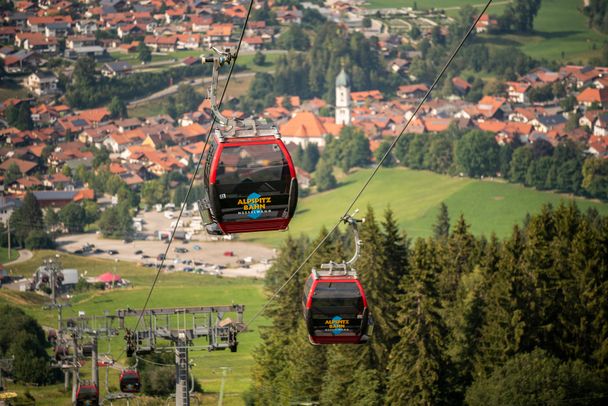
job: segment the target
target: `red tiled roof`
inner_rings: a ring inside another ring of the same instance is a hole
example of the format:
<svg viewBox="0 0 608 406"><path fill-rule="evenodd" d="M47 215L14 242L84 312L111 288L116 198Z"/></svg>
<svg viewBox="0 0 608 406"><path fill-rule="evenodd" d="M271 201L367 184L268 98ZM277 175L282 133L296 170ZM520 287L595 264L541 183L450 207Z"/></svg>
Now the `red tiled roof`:
<svg viewBox="0 0 608 406"><path fill-rule="evenodd" d="M280 132L283 136L290 137L302 137L306 138L311 137L322 137L329 133L317 115L311 112L300 111L293 118L280 126Z"/></svg>
<svg viewBox="0 0 608 406"><path fill-rule="evenodd" d="M583 103L585 102L592 103L594 102L601 103L608 101L608 89L585 88L580 94L576 96L577 101Z"/></svg>
<svg viewBox="0 0 608 406"><path fill-rule="evenodd" d="M15 158L11 158L4 161L0 166L0 170L7 171L13 163L18 166L20 171L24 174L30 171L38 166L36 163Z"/></svg>

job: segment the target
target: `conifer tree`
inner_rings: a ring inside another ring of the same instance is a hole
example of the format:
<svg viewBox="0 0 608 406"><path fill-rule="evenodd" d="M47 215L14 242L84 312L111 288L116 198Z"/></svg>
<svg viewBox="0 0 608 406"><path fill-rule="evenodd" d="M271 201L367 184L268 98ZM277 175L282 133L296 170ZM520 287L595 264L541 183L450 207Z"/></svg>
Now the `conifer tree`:
<svg viewBox="0 0 608 406"><path fill-rule="evenodd" d="M436 276L439 270L439 264L437 260L437 249L433 240L425 241L419 238L416 242L410 258L411 267L409 276L405 278L402 287L405 293L400 297L401 319L400 342L393 347L390 356L387 404L403 405L408 404L433 405L445 403L447 363L445 349L446 328L440 315L441 305L438 297Z"/></svg>
<svg viewBox="0 0 608 406"><path fill-rule="evenodd" d="M341 346L332 346L327 349L327 371L324 377L320 400L321 404L353 406L384 405L382 391L380 371L373 366L373 356L369 346L355 346L343 345Z"/></svg>
<svg viewBox="0 0 608 406"><path fill-rule="evenodd" d="M521 350L527 349L527 324L526 319L530 311L533 290L531 275L521 266L521 259L524 248L525 238L521 229L516 225L513 230L511 238L504 243L497 272L489 278L489 284L486 297L486 313L492 316L487 317L481 330L482 334L479 340L479 347L475 363L475 375L480 376L485 375L504 363L509 357Z"/></svg>
<svg viewBox="0 0 608 406"><path fill-rule="evenodd" d="M438 240L442 239L446 239L449 235L450 224L450 220L447 206L443 201L440 205L439 212L436 219L436 223L433 226L433 232L434 238Z"/></svg>
<svg viewBox="0 0 608 406"><path fill-rule="evenodd" d="M386 339L393 334L395 320L391 319L394 315L394 311L384 312L389 307L394 305L394 291L390 288L398 282L385 273L384 267L386 260L384 253L383 239L381 235L381 231L372 208L368 207L365 217L365 221L360 228L360 237L362 241L361 255L355 265L366 293L369 308L374 324L373 336L370 344L373 349L380 368L386 368L388 351Z"/></svg>
<svg viewBox="0 0 608 406"><path fill-rule="evenodd" d="M443 257L445 264L439 282L441 297L445 301L444 306L447 307L455 301L458 287L462 275L471 271L477 258L476 243L474 236L469 231L469 226L466 222L463 215L461 214L452 232L448 238Z"/></svg>

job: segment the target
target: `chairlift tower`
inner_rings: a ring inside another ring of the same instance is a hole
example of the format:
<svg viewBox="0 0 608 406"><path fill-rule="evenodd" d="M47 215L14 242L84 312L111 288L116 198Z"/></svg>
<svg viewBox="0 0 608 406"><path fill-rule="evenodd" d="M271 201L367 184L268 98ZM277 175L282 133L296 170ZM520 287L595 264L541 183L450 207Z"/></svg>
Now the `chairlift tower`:
<svg viewBox="0 0 608 406"><path fill-rule="evenodd" d="M141 318L144 322L144 328L140 330L128 330L125 338L127 342L127 354L143 354L161 350L156 345L157 338L172 342L175 356L176 376L176 385L175 390L176 406L190 406L190 389L188 377L189 359L189 351L197 349L212 351L230 349L233 353L238 349L237 334L245 329L243 321L244 305L230 305L228 306L211 306L176 308L163 308L139 310L128 309L116 311L120 329L126 329L125 322L126 317L134 317ZM207 343L203 345L195 345L194 340L206 337ZM224 313L236 313L236 322L229 318L224 318Z"/></svg>

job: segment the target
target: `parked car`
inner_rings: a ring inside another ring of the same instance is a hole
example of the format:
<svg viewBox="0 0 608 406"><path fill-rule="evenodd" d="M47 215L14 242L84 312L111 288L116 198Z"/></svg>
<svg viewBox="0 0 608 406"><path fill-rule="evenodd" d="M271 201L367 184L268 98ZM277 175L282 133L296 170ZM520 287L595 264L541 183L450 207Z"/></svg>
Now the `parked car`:
<svg viewBox="0 0 608 406"><path fill-rule="evenodd" d="M164 260L166 258L164 253L160 253L162 254L158 254L157 258L155 258L159 261L161 261Z"/></svg>
<svg viewBox="0 0 608 406"><path fill-rule="evenodd" d="M144 255L146 254L142 255L141 256L142 259L147 259L151 257L148 255Z"/></svg>
<svg viewBox="0 0 608 406"><path fill-rule="evenodd" d="M186 248L180 247L176 247L174 250L174 252L179 253L187 253L189 250Z"/></svg>
<svg viewBox="0 0 608 406"><path fill-rule="evenodd" d="M232 251L225 251L223 255L225 256L232 257L234 256L234 252Z"/></svg>
<svg viewBox="0 0 608 406"><path fill-rule="evenodd" d="M105 250L97 248L98 249L96 249L92 252L95 254L100 254L105 253Z"/></svg>
<svg viewBox="0 0 608 406"><path fill-rule="evenodd" d="M143 251L141 250L137 250L136 252L135 250L135 255L139 255L143 254Z"/></svg>
<svg viewBox="0 0 608 406"><path fill-rule="evenodd" d="M193 248L195 251L199 251L201 250L201 246L199 245L194 245Z"/></svg>

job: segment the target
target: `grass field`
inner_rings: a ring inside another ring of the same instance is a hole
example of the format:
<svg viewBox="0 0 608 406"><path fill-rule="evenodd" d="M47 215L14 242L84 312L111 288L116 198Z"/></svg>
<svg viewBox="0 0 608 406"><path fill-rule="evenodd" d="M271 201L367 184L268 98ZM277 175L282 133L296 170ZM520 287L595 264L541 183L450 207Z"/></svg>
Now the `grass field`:
<svg viewBox="0 0 608 406"><path fill-rule="evenodd" d="M235 279L196 275L181 272L161 275L150 301L149 308L213 305L224 305L233 303L246 304L245 322L260 309L264 299L261 281L245 278ZM215 398L219 390L221 374L219 368L225 366L232 368L226 380L226 405L239 405L243 403L240 394L250 386L250 370L253 363L252 350L259 341L257 326L265 321L261 317L251 327L250 332L239 335L239 349L237 353L226 351L209 352L199 350L190 352L191 359L196 363L193 373L208 394L205 398L207 403L217 402ZM75 317L78 311L85 311L87 315L102 315L104 310L114 313L119 308L142 308L154 275L154 270L137 266L131 263L119 262L116 266L116 272L133 283L133 287L125 289L116 289L112 291L96 291L78 294L71 299L72 307L66 309L66 317ZM46 326L56 326L56 312L41 308L48 299L36 294L14 292L3 289L0 292L0 303L9 302L18 305ZM64 267L77 269L82 273L86 271L88 276L97 275L114 269L115 262L67 255L62 253L61 260ZM69 405L68 396L57 399L62 394L60 385L40 389L28 388L37 399L37 405ZM44 257L55 252L37 252L32 260L11 268L14 274L30 275ZM111 352L116 358L124 348L124 340L120 336L111 340ZM110 370L110 386L117 387L118 371ZM105 352L107 348L107 341L100 339L100 352ZM90 368L89 362L83 370L86 379ZM100 377L105 378L105 370L100 369ZM124 364L126 360L123 354L123 359L118 361ZM26 389L18 387L19 392ZM202 339L197 342L202 345Z"/></svg>
<svg viewBox="0 0 608 406"><path fill-rule="evenodd" d="M243 67L247 70L255 72L268 72L273 70L276 62L280 55L279 53L267 53L265 63L261 66L253 63L254 54L241 54L238 59L238 65ZM190 50L186 51L179 51L168 53L164 55L152 54L152 63L171 61L175 59L175 63L158 65L158 69L168 69L176 66L180 66L183 59L190 56L198 57L207 52L202 50ZM109 54L115 59L121 61L125 61L133 65L135 69L147 68L149 65L140 65L137 53L126 54L121 52L113 52Z"/></svg>
<svg viewBox="0 0 608 406"><path fill-rule="evenodd" d="M531 35L517 35L483 36L486 43L498 45L512 45L520 47L522 51L538 59L544 58L561 62L570 62L574 63L585 62L594 57L600 56L604 41L608 40L608 36L591 29L587 25L586 17L577 9L582 2L571 0L543 0L534 24L535 33Z"/></svg>
<svg viewBox="0 0 608 406"><path fill-rule="evenodd" d="M5 248L0 248L0 264L3 264L9 261L8 256L8 250ZM11 258L10 260L12 261L18 258L19 254L17 250L13 249L11 251Z"/></svg>
<svg viewBox="0 0 608 406"><path fill-rule="evenodd" d="M578 9L583 3L579 0L543 0L539 11L534 23L535 33L531 35L486 35L480 36L485 43L497 46L516 46L529 55L538 59L544 58L561 62L585 62L594 57L600 56L603 43L608 40L608 36L589 28L585 17ZM418 9L443 8L449 16L456 16L459 7L468 4L480 7L486 3L482 0L405 0L401 1L393 0L368 0L367 8L411 7L416 3ZM508 1L504 0L495 0L489 8L490 15L501 15Z"/></svg>
<svg viewBox="0 0 608 406"><path fill-rule="evenodd" d="M412 237L430 236L440 202L445 202L448 206L452 222L463 213L473 233L489 235L494 231L500 238L508 235L515 223L521 223L526 213L537 212L544 203L557 205L562 201L571 201L570 197L548 192L540 192L523 186L488 180L484 181L451 177L424 171L415 171L402 168L381 169L354 207L364 212L369 204L380 214L390 205L401 227ZM301 199L298 204L298 211L291 223L289 232L293 235L307 234L313 238L317 235L321 226L331 227L343 213L369 174L371 170L361 170L342 180L342 184L339 188ZM287 234L275 233L256 233L246 238L278 247ZM583 209L594 207L604 214L608 216L608 204L598 203L576 197L575 202Z"/></svg>
<svg viewBox="0 0 608 406"><path fill-rule="evenodd" d="M167 97L162 97L134 107L129 107L128 112L130 117L149 117L165 113L164 104ZM233 77L230 82L230 85L227 90L225 100L241 96L247 92L253 77ZM200 94L205 95L207 94L207 85L202 86L195 86L195 88ZM224 81L220 81L220 88L224 85Z"/></svg>

